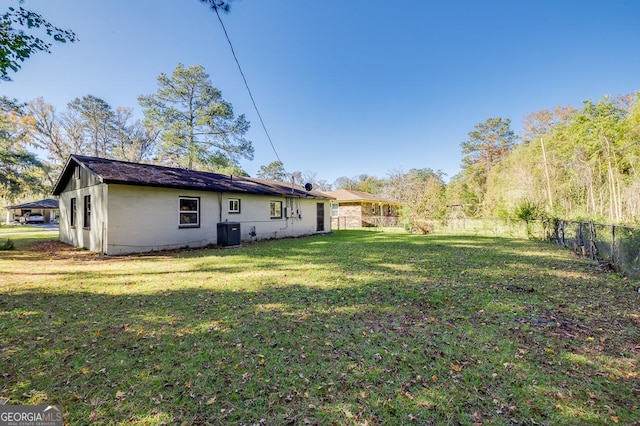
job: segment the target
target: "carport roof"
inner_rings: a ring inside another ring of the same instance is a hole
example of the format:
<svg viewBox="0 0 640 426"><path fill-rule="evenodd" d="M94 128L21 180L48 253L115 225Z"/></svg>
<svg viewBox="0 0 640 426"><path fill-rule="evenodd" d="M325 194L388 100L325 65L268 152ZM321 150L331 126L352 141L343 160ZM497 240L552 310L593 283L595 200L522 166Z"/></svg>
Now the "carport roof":
<svg viewBox="0 0 640 426"><path fill-rule="evenodd" d="M59 201L56 199L44 199L42 200L36 201L5 207L8 209L59 209Z"/></svg>

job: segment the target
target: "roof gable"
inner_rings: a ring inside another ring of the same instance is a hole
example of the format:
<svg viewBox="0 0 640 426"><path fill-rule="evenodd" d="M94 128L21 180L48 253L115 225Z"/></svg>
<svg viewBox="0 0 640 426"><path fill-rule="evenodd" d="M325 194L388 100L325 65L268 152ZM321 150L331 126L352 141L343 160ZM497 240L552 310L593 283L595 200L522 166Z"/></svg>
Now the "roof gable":
<svg viewBox="0 0 640 426"><path fill-rule="evenodd" d="M108 184L118 184L221 192L262 195L283 196L301 198L317 198L324 199L332 198L318 191L307 191L300 186L280 182L192 170L147 164L127 162L102 158L76 155L71 155L67 162L52 191L53 195L60 195L64 190L69 179L73 177L75 165L82 167L96 176L101 183Z"/></svg>

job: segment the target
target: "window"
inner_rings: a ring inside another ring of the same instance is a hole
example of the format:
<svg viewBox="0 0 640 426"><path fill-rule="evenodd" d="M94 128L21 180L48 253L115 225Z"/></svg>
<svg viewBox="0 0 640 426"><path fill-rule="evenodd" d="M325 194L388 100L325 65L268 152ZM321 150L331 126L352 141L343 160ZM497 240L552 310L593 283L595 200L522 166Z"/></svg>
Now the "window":
<svg viewBox="0 0 640 426"><path fill-rule="evenodd" d="M331 207L331 215L334 217L338 217L339 215L339 204L332 204Z"/></svg>
<svg viewBox="0 0 640 426"><path fill-rule="evenodd" d="M240 199L229 199L228 210L229 213L234 213L236 214L240 213Z"/></svg>
<svg viewBox="0 0 640 426"><path fill-rule="evenodd" d="M71 227L75 227L77 222L76 218L77 212L77 203L76 198L71 198L70 203L70 225Z"/></svg>
<svg viewBox="0 0 640 426"><path fill-rule="evenodd" d="M194 227L199 227L200 223L199 212L200 198L196 197L179 197L179 228Z"/></svg>
<svg viewBox="0 0 640 426"><path fill-rule="evenodd" d="M80 166L76 166L74 169L75 180L76 179L80 179L81 177L80 170Z"/></svg>
<svg viewBox="0 0 640 426"><path fill-rule="evenodd" d="M84 195L83 223L83 227L88 229L90 228L91 204L91 198L89 195L85 196Z"/></svg>
<svg viewBox="0 0 640 426"><path fill-rule="evenodd" d="M270 215L271 219L278 219L282 218L282 201L271 201L270 204Z"/></svg>

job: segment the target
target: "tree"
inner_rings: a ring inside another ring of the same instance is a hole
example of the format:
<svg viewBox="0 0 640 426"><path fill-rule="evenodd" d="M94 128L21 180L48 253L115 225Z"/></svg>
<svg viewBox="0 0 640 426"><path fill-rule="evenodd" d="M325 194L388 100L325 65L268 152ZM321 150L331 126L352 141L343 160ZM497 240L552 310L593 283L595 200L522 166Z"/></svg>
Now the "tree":
<svg viewBox="0 0 640 426"><path fill-rule="evenodd" d="M569 137L577 151L578 157L586 167L587 174L583 175L582 179L588 181L587 196L593 210L598 209L600 214L604 213L602 206L608 206L608 219L619 223L623 216L622 208L621 189L622 181L627 173L626 159L617 153L623 141L624 121L627 112L622 105L607 96L595 103L591 101L585 101L581 110L575 114L569 126L564 127L566 137Z"/></svg>
<svg viewBox="0 0 640 426"><path fill-rule="evenodd" d="M332 191L333 186L326 181L322 179L318 179L316 172L308 171L303 172L293 172L299 174L299 184L303 185L307 183L311 184L314 190L323 191Z"/></svg>
<svg viewBox="0 0 640 426"><path fill-rule="evenodd" d="M199 0L203 3L209 4L211 8L215 11L220 10L227 12L230 10L230 5L233 0Z"/></svg>
<svg viewBox="0 0 640 426"><path fill-rule="evenodd" d="M17 72L20 68L23 61L38 51L43 51L50 53L51 42L46 41L33 34L27 34L16 26L22 27L32 31L42 28L47 36L55 42L65 43L78 41L76 35L70 30L64 30L54 26L37 13L18 7L19 8L10 7L0 18L0 80L10 81L9 71Z"/></svg>
<svg viewBox="0 0 640 426"><path fill-rule="evenodd" d="M465 168L474 167L480 167L486 176L491 167L495 165L499 160L507 155L515 145L516 136L510 128L510 119L494 118L489 118L484 123L480 123L475 126L475 130L468 133L469 139L461 143L463 158L463 164Z"/></svg>
<svg viewBox="0 0 640 426"><path fill-rule="evenodd" d="M24 112L24 105L4 97L0 97L0 196L6 200L13 200L24 192L37 193L45 192L39 175L41 175L40 162L34 154L28 151L26 147L29 142L29 131L30 119Z"/></svg>
<svg viewBox="0 0 640 426"><path fill-rule="evenodd" d="M487 179L486 190L483 198L484 212L512 217L530 217L534 214L569 219L592 220L631 224L640 223L640 123L640 97L636 94L613 98L606 96L597 101L585 100L578 110L571 107L557 107L550 111L544 110L526 117L523 129L523 143L518 145L492 168ZM448 185L458 196L465 193L459 179L454 179Z"/></svg>
<svg viewBox="0 0 640 426"><path fill-rule="evenodd" d="M38 98L28 103L28 107L29 113L33 121L32 137L35 145L39 148L47 151L49 160L61 168L70 154L84 151L79 147L71 148L66 134L63 129L62 123L63 119L52 105L46 103L43 98ZM78 143L82 144L85 140L81 137L77 139Z"/></svg>
<svg viewBox="0 0 640 426"><path fill-rule="evenodd" d="M377 177L365 174L362 174L351 178L347 177L340 177L335 180L334 185L335 189L344 189L365 192L375 194L379 194L382 190L384 186L384 180L378 179Z"/></svg>
<svg viewBox="0 0 640 426"><path fill-rule="evenodd" d="M231 104L223 99L220 91L212 85L202 65L186 67L179 63L170 77L163 73L158 78L158 92L153 95L143 95L138 98L146 118L146 124L160 128L159 159L166 164L184 167L191 169L195 167L215 171L231 166L237 166L240 158L253 159L254 150L251 142L243 137L250 127L244 115L235 116Z"/></svg>
<svg viewBox="0 0 640 426"><path fill-rule="evenodd" d="M490 171L500 160L508 155L515 145L516 135L510 128L510 119L490 118L483 123L476 124L475 129L468 133L469 140L461 142L462 153L464 154L462 167L467 186L474 193L476 203L481 206L486 189L486 182Z"/></svg>
<svg viewBox="0 0 640 426"><path fill-rule="evenodd" d="M282 162L278 160L272 162L265 166L261 166L259 171L257 173L257 177L265 179L284 182L287 181L287 175Z"/></svg>
<svg viewBox="0 0 640 426"><path fill-rule="evenodd" d="M148 161L152 158L159 131L158 129L133 118L133 109L120 106L114 110L106 101L91 95L87 95L68 104L68 109L59 114L52 105L47 104L41 97L29 102L28 111L33 120L32 139L37 147L48 151L48 165L54 170L60 170L67 160L70 154L91 155L134 162Z"/></svg>
<svg viewBox="0 0 640 426"><path fill-rule="evenodd" d="M149 159L154 150L156 141L158 137L159 130L148 123L146 124L139 120L133 120L133 113L132 109L124 107L118 107L113 115L114 143L112 150L112 157L120 160L134 162L141 162Z"/></svg>
<svg viewBox="0 0 640 426"><path fill-rule="evenodd" d="M424 169L412 169L408 172L396 171L391 172L384 189L384 194L389 198L399 201L402 205L400 213L411 229L423 233L430 232L429 220L443 218L446 212L444 172L439 171L435 172L428 168Z"/></svg>
<svg viewBox="0 0 640 426"><path fill-rule="evenodd" d="M551 111L545 109L526 115L523 120L523 130L522 139L524 143L529 143L539 138L549 134L555 127L561 123L568 123L576 110L573 106L557 106Z"/></svg>
<svg viewBox="0 0 640 426"><path fill-rule="evenodd" d="M81 117L85 138L90 142L94 156L99 157L107 158L113 146L115 130L114 125L114 113L112 108L107 102L100 98L90 95L86 95L81 98L77 98L68 104L68 109L76 113Z"/></svg>
<svg viewBox="0 0 640 426"><path fill-rule="evenodd" d="M334 186L336 190L341 189L353 190L357 190L359 187L358 183L354 178L350 178L345 176L342 176L337 178L334 182L333 186Z"/></svg>

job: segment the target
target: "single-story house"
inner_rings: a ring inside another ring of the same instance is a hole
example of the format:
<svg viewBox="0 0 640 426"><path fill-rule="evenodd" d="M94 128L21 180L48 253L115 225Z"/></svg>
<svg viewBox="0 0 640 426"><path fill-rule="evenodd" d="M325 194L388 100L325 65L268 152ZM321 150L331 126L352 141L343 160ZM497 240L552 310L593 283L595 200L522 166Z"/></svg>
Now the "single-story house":
<svg viewBox="0 0 640 426"><path fill-rule="evenodd" d="M331 202L331 220L333 229L349 229L365 227L386 227L397 226L398 222L400 203L374 194L352 190L341 189L334 191L328 191L324 193L332 198Z"/></svg>
<svg viewBox="0 0 640 426"><path fill-rule="evenodd" d="M58 200L54 199L45 199L36 201L10 206L6 207L6 224L17 223L26 223L32 221L40 223L56 223L58 219L58 209L59 207Z"/></svg>
<svg viewBox="0 0 640 426"><path fill-rule="evenodd" d="M126 162L94 157L71 155L53 189L53 194L60 197L60 240L78 247L110 255L188 247L200 247L213 244L236 245L242 240L279 238L331 232L329 196L322 193L286 183L155 165Z"/></svg>

